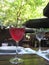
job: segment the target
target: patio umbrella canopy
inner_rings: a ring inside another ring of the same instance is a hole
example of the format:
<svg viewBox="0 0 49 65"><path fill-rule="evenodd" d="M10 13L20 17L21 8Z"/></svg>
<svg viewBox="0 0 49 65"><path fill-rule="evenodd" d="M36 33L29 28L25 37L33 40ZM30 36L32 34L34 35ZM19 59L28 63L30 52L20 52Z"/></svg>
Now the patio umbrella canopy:
<svg viewBox="0 0 49 65"><path fill-rule="evenodd" d="M25 27L32 28L49 28L49 18L42 18L38 19L31 19L27 21L23 24Z"/></svg>
<svg viewBox="0 0 49 65"><path fill-rule="evenodd" d="M49 1L48 3L44 9L43 11L43 15L49 18Z"/></svg>

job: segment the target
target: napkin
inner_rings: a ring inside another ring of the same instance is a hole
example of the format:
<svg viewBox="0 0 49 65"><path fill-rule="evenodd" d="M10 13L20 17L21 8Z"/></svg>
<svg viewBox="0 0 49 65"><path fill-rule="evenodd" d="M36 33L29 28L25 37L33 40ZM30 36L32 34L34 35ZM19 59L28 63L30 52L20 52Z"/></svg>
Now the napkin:
<svg viewBox="0 0 49 65"><path fill-rule="evenodd" d="M47 55L49 52L48 53L49 50L43 50L45 51L37 52L36 53L36 54L49 61L49 57L47 57ZM44 53L43 54L43 52L44 52Z"/></svg>

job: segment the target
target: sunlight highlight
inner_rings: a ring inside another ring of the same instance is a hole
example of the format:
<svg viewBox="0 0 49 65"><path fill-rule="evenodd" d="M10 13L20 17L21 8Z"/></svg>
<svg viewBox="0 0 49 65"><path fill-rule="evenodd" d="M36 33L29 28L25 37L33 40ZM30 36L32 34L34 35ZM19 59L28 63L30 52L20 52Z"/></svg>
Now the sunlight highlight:
<svg viewBox="0 0 49 65"><path fill-rule="evenodd" d="M6 0L11 3L15 1L13 0Z"/></svg>

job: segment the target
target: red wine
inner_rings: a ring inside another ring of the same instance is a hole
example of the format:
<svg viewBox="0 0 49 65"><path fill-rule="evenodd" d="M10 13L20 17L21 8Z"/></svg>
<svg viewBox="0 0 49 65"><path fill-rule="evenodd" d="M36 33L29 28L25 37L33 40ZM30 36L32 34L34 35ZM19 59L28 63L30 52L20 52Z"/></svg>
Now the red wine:
<svg viewBox="0 0 49 65"><path fill-rule="evenodd" d="M25 31L25 29L23 28L10 28L9 30L11 37L12 35L13 40L18 41L19 41L23 38Z"/></svg>

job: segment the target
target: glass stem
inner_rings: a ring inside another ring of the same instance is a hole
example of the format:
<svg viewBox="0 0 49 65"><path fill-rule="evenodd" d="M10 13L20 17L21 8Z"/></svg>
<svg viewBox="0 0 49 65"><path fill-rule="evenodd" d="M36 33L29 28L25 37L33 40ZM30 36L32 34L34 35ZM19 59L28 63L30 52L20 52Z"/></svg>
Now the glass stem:
<svg viewBox="0 0 49 65"><path fill-rule="evenodd" d="M18 48L17 48L19 44L18 43L20 42L16 41L16 57L18 57Z"/></svg>
<svg viewBox="0 0 49 65"><path fill-rule="evenodd" d="M16 42L16 46L19 46L19 42L17 40Z"/></svg>
<svg viewBox="0 0 49 65"><path fill-rule="evenodd" d="M39 52L41 49L41 40L39 40Z"/></svg>

